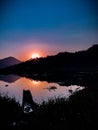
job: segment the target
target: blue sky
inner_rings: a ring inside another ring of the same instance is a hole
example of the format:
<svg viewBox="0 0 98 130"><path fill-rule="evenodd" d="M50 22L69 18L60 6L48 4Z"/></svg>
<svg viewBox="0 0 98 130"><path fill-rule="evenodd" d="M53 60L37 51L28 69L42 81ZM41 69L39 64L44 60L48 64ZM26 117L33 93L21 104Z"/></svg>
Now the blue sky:
<svg viewBox="0 0 98 130"><path fill-rule="evenodd" d="M43 52L43 55L49 55L58 53L60 51L76 51L87 48L92 45L98 43L98 37L97 39L98 31L98 9L97 11L98 2L95 0L1 0L0 3L0 54L0 58L3 58L11 55L21 59L25 59L30 57L28 56L35 51L38 51Z"/></svg>

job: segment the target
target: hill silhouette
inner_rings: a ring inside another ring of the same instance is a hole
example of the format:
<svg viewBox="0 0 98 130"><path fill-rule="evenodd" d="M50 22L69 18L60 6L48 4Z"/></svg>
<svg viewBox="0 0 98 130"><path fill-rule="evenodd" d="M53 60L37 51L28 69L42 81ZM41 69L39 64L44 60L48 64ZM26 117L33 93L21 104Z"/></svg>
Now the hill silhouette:
<svg viewBox="0 0 98 130"><path fill-rule="evenodd" d="M17 65L12 66L2 70L4 72L8 73L25 74L47 74L52 73L50 74L58 73L73 72L82 71L80 72L85 71L94 71L98 70L98 57L97 59L98 53L98 45L96 45L98 44L94 45L88 49L86 50L80 51L73 53L66 52L60 53L59 53L56 55L52 56L48 56L44 58L41 58L31 59L25 62L23 62Z"/></svg>
<svg viewBox="0 0 98 130"><path fill-rule="evenodd" d="M10 56L11 57L3 58L5 59L0 59L0 68L5 68L9 66L10 66L21 63L21 61L15 58Z"/></svg>

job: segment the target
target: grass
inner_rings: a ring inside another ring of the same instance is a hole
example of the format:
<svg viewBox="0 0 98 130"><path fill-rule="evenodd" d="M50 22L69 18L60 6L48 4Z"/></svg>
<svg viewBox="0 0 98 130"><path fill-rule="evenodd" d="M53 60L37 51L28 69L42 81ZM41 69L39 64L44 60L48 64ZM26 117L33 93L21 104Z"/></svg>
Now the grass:
<svg viewBox="0 0 98 130"><path fill-rule="evenodd" d="M0 94L0 129L6 128L10 128L14 121L18 120L18 118L22 111L21 112L21 108L18 102L16 102L14 98L12 99L7 96L7 95L4 97L3 98Z"/></svg>
<svg viewBox="0 0 98 130"><path fill-rule="evenodd" d="M73 129L78 130L82 130L93 129L93 130L97 129L98 119L98 89L94 89L96 88L92 89L85 89L74 94L75 95L70 96L69 100L65 101L67 100L63 98L50 99L48 102L44 102L40 105L37 105L37 108L33 113L29 114L24 114L19 104L14 101L16 100L6 97L2 98L1 96L0 98L0 123L2 120L2 124L7 127L14 130L23 130L25 129L30 130L34 129L38 130L63 130L67 129L69 130ZM1 117L5 118L4 119L3 121ZM1 111L2 109L2 113ZM12 121L12 125L11 123Z"/></svg>

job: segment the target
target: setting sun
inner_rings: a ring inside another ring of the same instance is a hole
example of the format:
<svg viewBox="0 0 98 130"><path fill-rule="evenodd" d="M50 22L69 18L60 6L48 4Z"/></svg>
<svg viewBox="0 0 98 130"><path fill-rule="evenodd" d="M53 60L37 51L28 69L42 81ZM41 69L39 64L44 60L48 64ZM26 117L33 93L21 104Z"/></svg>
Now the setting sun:
<svg viewBox="0 0 98 130"><path fill-rule="evenodd" d="M42 57L37 53L33 53L35 54L32 54L31 58L33 59Z"/></svg>

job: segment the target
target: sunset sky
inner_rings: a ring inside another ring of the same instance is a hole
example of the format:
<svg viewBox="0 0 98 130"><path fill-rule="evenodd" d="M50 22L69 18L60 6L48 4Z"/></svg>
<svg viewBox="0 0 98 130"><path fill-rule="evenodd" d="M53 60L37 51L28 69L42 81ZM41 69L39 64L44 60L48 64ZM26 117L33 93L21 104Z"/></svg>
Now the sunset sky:
<svg viewBox="0 0 98 130"><path fill-rule="evenodd" d="M76 51L84 49L86 49L92 45L98 43L98 11L97 6L98 8L98 4L97 0L0 0L0 59L10 56L12 56L17 58L21 60L26 60L30 58L31 58L32 54L35 53L39 53L40 56L54 55L61 51Z"/></svg>

